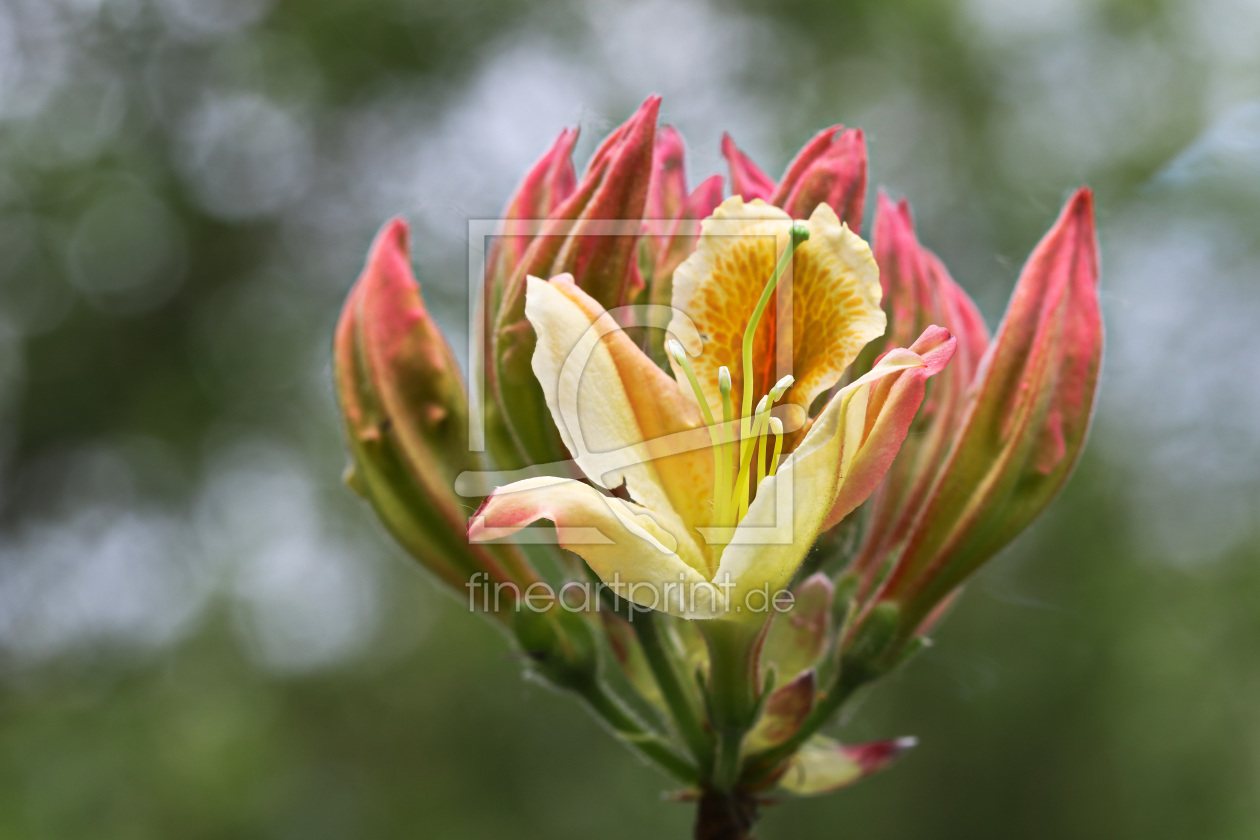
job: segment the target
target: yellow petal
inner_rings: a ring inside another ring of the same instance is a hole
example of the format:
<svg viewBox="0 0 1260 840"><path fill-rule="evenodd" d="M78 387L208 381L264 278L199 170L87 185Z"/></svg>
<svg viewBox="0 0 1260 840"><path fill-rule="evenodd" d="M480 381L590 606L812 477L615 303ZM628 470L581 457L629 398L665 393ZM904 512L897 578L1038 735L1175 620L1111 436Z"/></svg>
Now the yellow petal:
<svg viewBox="0 0 1260 840"><path fill-rule="evenodd" d="M720 592L676 553L678 544L673 535L659 526L650 512L638 505L607 495L578 480L541 476L516 482L495 490L470 521L468 535L472 543L507 538L542 518L555 522L558 544L582 557L596 574L616 593L644 606L687 618L709 618L724 612Z"/></svg>
<svg viewBox="0 0 1260 840"><path fill-rule="evenodd" d="M530 277L528 281L526 313L538 336L532 365L564 443L585 475L597 485L612 490L624 483L632 498L652 511L660 523L682 543L680 554L699 571L709 570L709 561L690 530L711 517L713 455L709 447L710 439L693 401L685 400L677 383L661 370L632 342L603 308L572 282L572 277L563 274L549 282Z"/></svg>
<svg viewBox="0 0 1260 840"><path fill-rule="evenodd" d="M793 263L762 318L754 340L753 402L783 376L791 373L797 381L784 399L808 409L816 396L833 385L867 342L883 334L887 320L879 305L881 293L877 267L867 243L841 223L826 203L820 204L806 224L811 237L796 250ZM674 272L673 307L677 310L670 330L686 345L688 318L700 337L703 346L686 346L699 379L712 409L720 410L717 369L724 364L732 372L734 405L742 404L742 343L745 329L783 249L787 247L792 219L783 211L757 200L747 203L739 195L726 200L704 224L696 252Z"/></svg>
<svg viewBox="0 0 1260 840"><path fill-rule="evenodd" d="M714 582L725 589L732 611L731 618L761 619L767 616L769 600L788 584L825 523L841 493L848 473L847 468L860 451L867 425L867 404L872 389L885 377L910 368L925 367L925 363L918 355L904 350L894 350L865 375L839 391L826 406L795 451L783 463L778 472L761 483L744 519L740 522L722 556Z"/></svg>

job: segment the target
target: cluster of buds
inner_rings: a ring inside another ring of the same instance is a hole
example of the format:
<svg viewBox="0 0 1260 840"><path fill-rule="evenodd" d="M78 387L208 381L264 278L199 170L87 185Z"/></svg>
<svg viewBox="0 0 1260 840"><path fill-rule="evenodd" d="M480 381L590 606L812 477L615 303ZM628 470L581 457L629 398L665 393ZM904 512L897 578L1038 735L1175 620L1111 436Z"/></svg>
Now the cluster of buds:
<svg viewBox="0 0 1260 840"><path fill-rule="evenodd" d="M1083 447L1092 411L1103 342L1091 193L1079 190L1027 263L996 334L991 337L974 303L916 237L908 205L879 195L871 248L859 236L867 194L867 153L862 131L831 127L810 140L776 183L725 136L732 196L717 175L689 189L680 134L657 124L659 99L652 98L598 146L580 179L571 160L578 131L566 129L527 175L509 202L486 262L480 322L484 342L470 363L485 378L485 436L496 473L468 445L468 397L452 353L426 310L411 269L405 224L393 220L380 234L345 307L335 343L336 382L352 458L348 479L404 547L442 582L504 626L527 655L534 676L573 693L633 748L676 778L700 805L696 836L746 836L759 805L786 794L811 795L839 789L885 766L912 743L909 738L845 745L820 733L854 692L900 665L920 646L967 579L1039 515L1067 479ZM562 596L591 585L578 611ZM629 704L613 686L630 686L641 697ZM527 528L544 519L556 530Z"/></svg>

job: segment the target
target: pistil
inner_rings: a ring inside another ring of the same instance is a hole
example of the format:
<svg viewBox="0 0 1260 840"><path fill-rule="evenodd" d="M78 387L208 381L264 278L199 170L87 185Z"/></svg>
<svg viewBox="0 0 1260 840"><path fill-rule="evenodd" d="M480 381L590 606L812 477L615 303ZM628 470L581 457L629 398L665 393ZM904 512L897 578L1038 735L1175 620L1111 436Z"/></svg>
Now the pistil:
<svg viewBox="0 0 1260 840"><path fill-rule="evenodd" d="M797 247L809 239L809 231L801 222L794 222L790 228L789 241L759 299L744 333L742 345L743 378L742 387L741 438L747 438L751 432L751 419L753 372L753 362L752 358L753 344L760 320L783 274L790 263Z"/></svg>
<svg viewBox="0 0 1260 840"><path fill-rule="evenodd" d="M721 423L716 421L682 344L673 338L666 341L666 349L694 393L705 423L709 427L714 454L714 497L713 524L733 528L747 514L752 489L777 472L783 447L783 422L769 413L795 382L791 375L782 377L759 402L753 411L753 343L762 316L797 248L810 237L808 230L800 221L790 227L789 242L764 288L747 325L742 342L742 407L737 431L732 396L733 385L729 367L719 366L718 381L722 410ZM756 477L753 485L753 463L756 459ZM773 450L771 455L769 436L773 436ZM730 448L738 442L738 455Z"/></svg>

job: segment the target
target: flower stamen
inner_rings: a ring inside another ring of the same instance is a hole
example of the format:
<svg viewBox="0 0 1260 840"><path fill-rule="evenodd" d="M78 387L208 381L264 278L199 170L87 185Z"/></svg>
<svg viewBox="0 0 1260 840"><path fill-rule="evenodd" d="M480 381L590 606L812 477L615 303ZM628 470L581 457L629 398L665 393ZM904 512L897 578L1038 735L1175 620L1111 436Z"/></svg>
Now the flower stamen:
<svg viewBox="0 0 1260 840"><path fill-rule="evenodd" d="M721 465L719 469L720 479L715 481L715 523L721 525L734 525L729 516L730 500L734 494L733 479L727 476L731 468L731 448L727 438L727 430L734 437L732 398L731 400L732 382L729 369L725 366L720 366L718 373L718 384L722 402L722 427L719 457Z"/></svg>
<svg viewBox="0 0 1260 840"><path fill-rule="evenodd" d="M746 515L749 502L749 484L751 473L751 464L753 455L761 438L770 406L770 399L768 395L762 397L750 422L750 434L741 440L741 454L738 474L735 484L735 495L732 501L732 509L737 510L737 521Z"/></svg>
<svg viewBox="0 0 1260 840"><path fill-rule="evenodd" d="M769 423L771 433L775 436L775 442L769 475L773 476L777 473L783 444L783 434L784 430L782 421L777 417L771 417Z"/></svg>

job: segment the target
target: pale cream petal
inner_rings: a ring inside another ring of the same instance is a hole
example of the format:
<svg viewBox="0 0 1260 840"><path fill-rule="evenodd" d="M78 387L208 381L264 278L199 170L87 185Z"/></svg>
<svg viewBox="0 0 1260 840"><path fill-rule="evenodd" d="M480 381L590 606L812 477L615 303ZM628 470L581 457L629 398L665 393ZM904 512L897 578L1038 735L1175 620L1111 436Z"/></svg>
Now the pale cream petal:
<svg viewBox="0 0 1260 840"><path fill-rule="evenodd" d="M783 462L777 474L762 481L744 519L740 522L724 552L713 582L724 587L733 611L732 618L764 619L768 600L787 585L817 537L842 490L849 466L860 451L867 422L867 406L871 389L883 378L907 369L926 366L920 356L905 350L894 350L864 376L839 391L821 413L797 449Z"/></svg>
<svg viewBox="0 0 1260 840"><path fill-rule="evenodd" d="M544 518L555 523L558 544L582 557L601 580L618 594L639 604L686 618L710 618L723 612L721 593L676 553L677 540L658 525L651 513L642 507L605 494L578 480L548 477L521 480L497 489L470 520L468 535L471 542L510 538L527 526Z"/></svg>
<svg viewBox="0 0 1260 840"><path fill-rule="evenodd" d="M585 475L597 485L612 490L624 484L631 497L652 511L659 523L680 541L679 554L698 571L709 572L715 564L691 530L711 517L713 459L709 436L692 401L684 399L677 384L638 349L603 308L575 285L568 274L548 280L528 279L526 313L539 338L531 363L564 443Z"/></svg>

